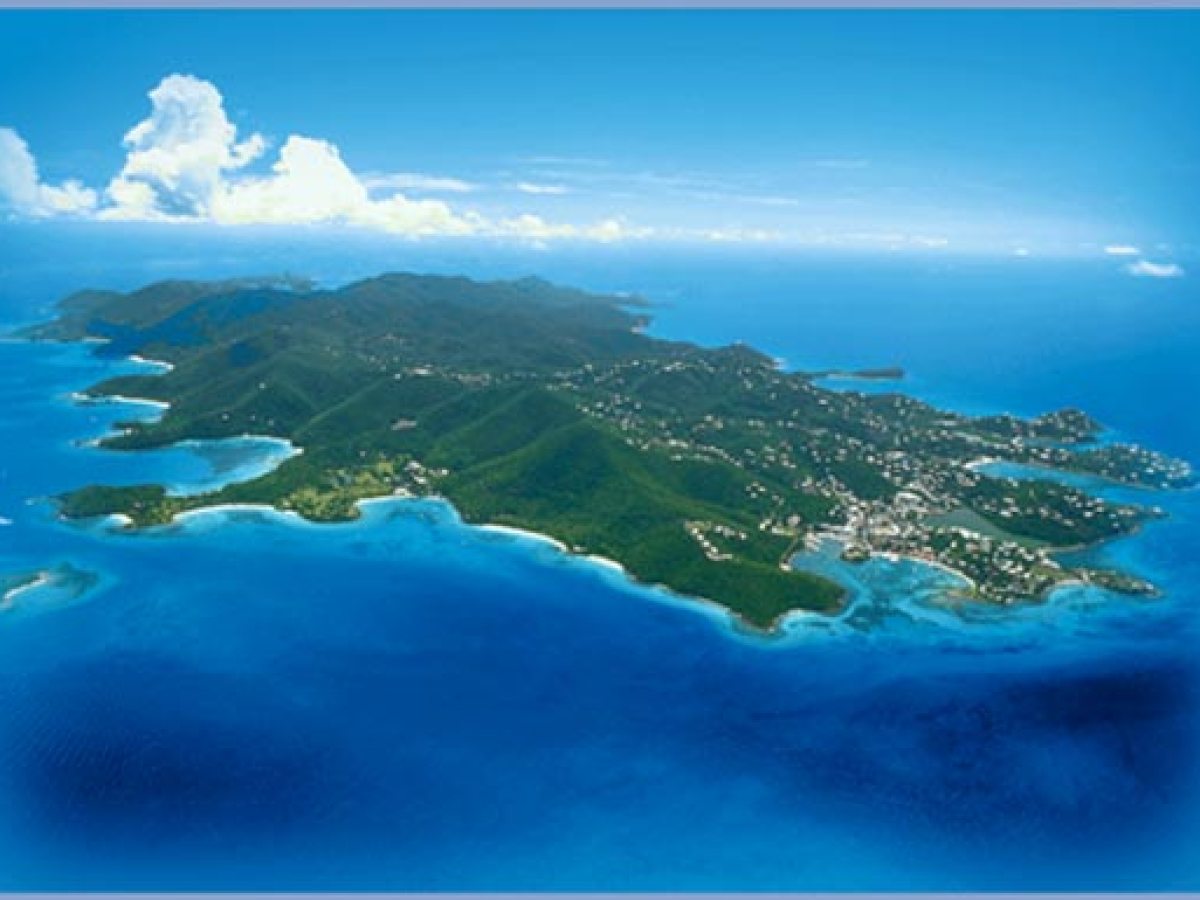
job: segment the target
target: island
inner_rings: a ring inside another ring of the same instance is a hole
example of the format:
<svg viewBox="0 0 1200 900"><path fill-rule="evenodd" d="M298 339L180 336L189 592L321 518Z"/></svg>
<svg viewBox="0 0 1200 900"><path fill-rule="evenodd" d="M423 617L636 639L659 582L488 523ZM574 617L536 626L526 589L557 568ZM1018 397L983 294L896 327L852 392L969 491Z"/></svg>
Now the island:
<svg viewBox="0 0 1200 900"><path fill-rule="evenodd" d="M1069 568L1054 553L1128 534L1161 512L1149 506L1114 503L1050 479L994 478L979 470L979 460L1000 460L1091 475L1156 491L1194 484L1190 465L1145 448L1100 442L1101 425L1079 410L1065 409L1034 418L962 416L902 394L828 390L818 384L821 373L785 372L774 359L743 343L711 348L647 335L652 306L640 297L595 295L533 278L485 283L462 277L387 274L327 290L298 279L160 282L129 293L87 290L62 300L56 320L24 331L33 340L96 341L97 353L164 360L160 372L116 377L88 389L88 396L140 397L169 404L160 420L124 422L102 445L123 451L159 447L180 441L254 434L285 438L302 450L266 475L198 496L174 496L161 485L86 487L58 498L65 517L122 516L131 528L165 524L184 511L224 504L264 504L321 522L354 518L359 500L383 496L446 498L468 523L505 525L551 536L575 553L615 560L634 580L723 605L749 627L768 630L793 611L836 612L845 603L844 587L790 564L813 541L837 539L851 560L891 553L943 565L963 575L964 594L986 603L1036 599L1066 581L1084 581L1131 593L1152 593L1154 587L1127 573Z"/></svg>
<svg viewBox="0 0 1200 900"><path fill-rule="evenodd" d="M816 378L846 381L896 381L904 379L906 374L903 368L896 366L881 367L851 370L836 369L811 373Z"/></svg>

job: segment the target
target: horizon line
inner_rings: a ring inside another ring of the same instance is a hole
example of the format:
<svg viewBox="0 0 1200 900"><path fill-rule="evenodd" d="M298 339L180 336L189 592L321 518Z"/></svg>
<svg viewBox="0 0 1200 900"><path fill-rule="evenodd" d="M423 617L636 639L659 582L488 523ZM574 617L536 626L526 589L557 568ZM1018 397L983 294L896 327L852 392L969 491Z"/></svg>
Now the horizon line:
<svg viewBox="0 0 1200 900"><path fill-rule="evenodd" d="M629 11L680 11L693 10L734 12L788 10L835 11L848 10L879 11L930 11L939 10L994 11L1011 10L1057 12L1096 10L1134 12L1200 9L1200 0L1005 0L980 0L976 2L949 0L815 0L756 0L743 4L722 0L555 0L435 0L351 0L345 3L336 3L329 0L101 0L0 0L0 10L87 10L100 12L189 10L262 11L289 9L336 11L363 11L393 9L431 12L507 10L570 11L624 10Z"/></svg>

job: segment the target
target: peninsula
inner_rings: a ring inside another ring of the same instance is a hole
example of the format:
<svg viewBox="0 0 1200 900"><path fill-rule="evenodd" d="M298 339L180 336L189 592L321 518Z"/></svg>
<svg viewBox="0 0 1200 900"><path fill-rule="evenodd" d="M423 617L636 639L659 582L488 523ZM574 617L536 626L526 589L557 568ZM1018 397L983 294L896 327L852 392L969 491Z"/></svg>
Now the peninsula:
<svg viewBox="0 0 1200 900"><path fill-rule="evenodd" d="M86 487L59 498L67 517L123 514L134 527L163 524L186 510L228 503L266 504L323 522L351 518L364 497L445 496L468 522L509 525L550 535L574 552L611 558L641 581L722 604L754 628L770 628L791 610L836 611L844 601L841 586L788 564L799 548L826 535L842 541L848 560L889 552L943 564L969 578L975 598L1002 603L1037 597L1066 580L1086 580L1127 592L1150 593L1153 587L1127 573L1068 569L1051 553L1127 534L1158 513L1147 507L1112 503L1055 481L991 478L973 464L983 457L1094 475L1155 490L1193 484L1190 466L1145 448L1096 442L1101 426L1080 410L1065 409L1032 419L963 416L903 395L830 391L817 384L820 373L785 373L771 358L743 344L709 348L647 336L649 304L636 298L593 295L532 278L486 283L455 277L390 274L326 291L301 281L162 282L128 293L85 291L61 301L59 318L24 333L42 340L104 339L97 353L165 360L162 373L118 377L89 388L90 396L136 396L170 404L160 421L127 423L103 445L125 451L251 433L285 438L304 450L264 476L200 496L172 496L160 485Z"/></svg>

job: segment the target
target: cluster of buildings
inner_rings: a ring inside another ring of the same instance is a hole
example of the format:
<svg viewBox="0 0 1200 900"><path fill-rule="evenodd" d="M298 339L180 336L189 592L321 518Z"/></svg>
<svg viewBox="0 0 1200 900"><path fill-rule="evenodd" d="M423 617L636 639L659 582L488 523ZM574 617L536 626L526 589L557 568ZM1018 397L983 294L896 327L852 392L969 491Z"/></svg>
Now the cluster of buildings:
<svg viewBox="0 0 1200 900"><path fill-rule="evenodd" d="M946 565L972 579L978 596L1000 602L1037 595L1070 575L1041 548L1016 536L1044 525L1063 535L1075 531L1090 539L1131 529L1143 511L1110 503L1066 487L992 478L972 469L973 461L983 456L1067 468L1083 468L1136 485L1176 483L1192 476L1189 465L1134 447L1100 447L1081 451L1072 446L1092 439L1098 425L1081 413L1066 411L1027 421L1005 416L981 420L939 411L908 396L826 392L808 379L759 365L741 365L699 353L680 358L623 360L609 365L564 369L544 377L548 387L573 393L578 410L621 431L630 447L664 451L674 460L693 459L727 464L755 476L744 489L749 508L759 510L760 530L783 536L829 535L842 543L846 559L864 559L875 553L904 555ZM684 527L710 561L728 560L746 533L714 522L688 521ZM692 383L720 390L721 402L709 404L684 388ZM826 513L817 519L799 497L821 497ZM657 398L673 396L673 391L697 403L690 411ZM965 525L941 520L957 509L969 510L973 521Z"/></svg>

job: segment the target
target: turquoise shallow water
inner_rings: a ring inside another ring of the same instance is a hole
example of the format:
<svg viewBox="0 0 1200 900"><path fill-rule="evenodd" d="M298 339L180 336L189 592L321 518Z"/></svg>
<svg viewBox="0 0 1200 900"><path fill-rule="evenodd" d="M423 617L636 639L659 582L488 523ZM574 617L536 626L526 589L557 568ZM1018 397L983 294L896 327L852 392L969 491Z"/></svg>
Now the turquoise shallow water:
<svg viewBox="0 0 1200 900"><path fill-rule="evenodd" d="M1051 602L1003 612L945 603L945 574L909 563L878 560L849 572L827 554L803 562L856 578L852 608L837 620L798 617L777 641L742 635L713 609L626 584L619 575L531 542L463 527L444 503L392 501L368 505L359 522L321 527L263 511L215 512L136 536L58 521L43 497L86 482L164 481L188 490L259 471L287 448L251 440L125 455L79 445L148 408L71 403L71 393L132 364L95 358L90 348L0 343L0 553L6 578L47 571L52 585L18 594L0 619L0 888L1155 889L1200 887L1200 767L1196 648L1200 574L1200 505L1196 492L1153 496L1171 515L1136 537L1091 552L1161 583L1162 601L1127 601L1087 590L1062 591ZM890 263L869 273L744 261L619 258L604 266L549 255L534 270L589 286L662 292L658 332L697 339L749 338L798 366L902 364L913 374L905 387L966 407L1034 412L1067 401L1095 410L1114 429L1178 453L1198 446L1194 413L1144 384L1195 384L1195 298L1085 268L1002 273L974 268L941 273ZM0 319L25 320L73 281L133 284L162 270L133 251L113 270L78 247L79 273L44 274L30 245L4 268ZM367 247L357 264L368 271L406 265L507 274L539 259L398 259ZM226 246L189 259L196 275L249 265ZM1033 336L1016 362L1000 351L1022 328ZM349 264L312 254L307 259L333 278ZM882 315L903 295L911 322Z"/></svg>

